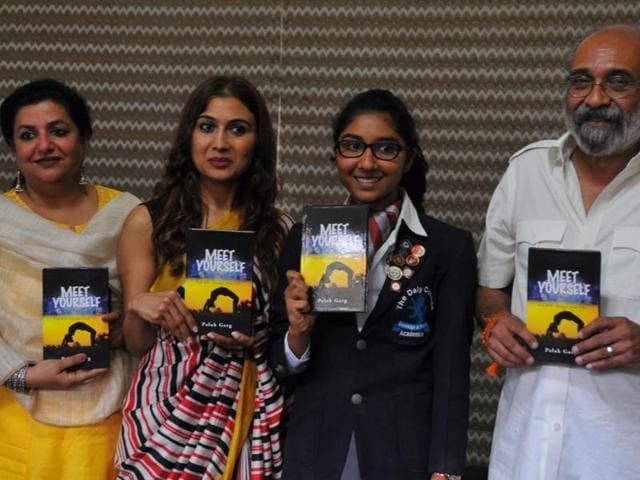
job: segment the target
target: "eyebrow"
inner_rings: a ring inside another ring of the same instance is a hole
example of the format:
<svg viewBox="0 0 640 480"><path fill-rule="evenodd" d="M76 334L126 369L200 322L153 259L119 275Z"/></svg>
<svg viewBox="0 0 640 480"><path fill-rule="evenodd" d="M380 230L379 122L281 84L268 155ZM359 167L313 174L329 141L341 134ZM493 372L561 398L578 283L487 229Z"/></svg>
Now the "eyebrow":
<svg viewBox="0 0 640 480"><path fill-rule="evenodd" d="M57 119L47 123L46 126L49 128L53 126L55 126L59 124L63 124L65 126L70 127L69 123L62 119ZM35 126L27 124L20 124L15 127L15 130L18 130L22 128L27 129L32 129L36 128Z"/></svg>
<svg viewBox="0 0 640 480"><path fill-rule="evenodd" d="M620 68L615 68L605 72L605 77L609 77L615 75L625 75L631 77L633 77L632 73L628 70ZM584 75L586 76L593 77L592 73L589 69L585 68L578 69L570 71L570 76Z"/></svg>
<svg viewBox="0 0 640 480"><path fill-rule="evenodd" d="M378 137L374 142L374 143L383 142L391 142L400 144L401 143L399 139L394 137ZM350 139L354 139L356 140L363 141L362 137L357 135L348 133L343 136L339 138L339 140Z"/></svg>
<svg viewBox="0 0 640 480"><path fill-rule="evenodd" d="M251 126L251 122L249 120L242 118L233 118L235 119L231 119L226 123L241 122L245 123ZM211 120L215 122L219 122L219 120L214 117L211 116L206 114L203 114L198 116L197 120L204 119L206 119Z"/></svg>

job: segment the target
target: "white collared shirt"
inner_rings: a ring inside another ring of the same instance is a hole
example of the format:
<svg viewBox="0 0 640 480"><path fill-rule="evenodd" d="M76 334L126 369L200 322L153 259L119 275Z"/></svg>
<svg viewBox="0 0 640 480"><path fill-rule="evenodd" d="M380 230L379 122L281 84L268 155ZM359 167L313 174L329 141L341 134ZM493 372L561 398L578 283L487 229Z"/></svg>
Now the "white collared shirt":
<svg viewBox="0 0 640 480"><path fill-rule="evenodd" d="M394 249L401 224L404 222L413 233L427 238L427 236L416 209L406 192L402 192L403 198L401 209L395 226L381 246L376 252L372 260L368 265L366 301L367 308L366 312L356 314L358 332L361 331L365 324L369 314L373 309L386 279L386 269L388 256ZM289 368L295 371L300 370L310 358L310 348L309 346L301 358L297 358L288 345L288 332L285 338L285 354Z"/></svg>
<svg viewBox="0 0 640 480"><path fill-rule="evenodd" d="M570 156L575 146L573 139L567 133L558 140L537 142L516 153L494 193L487 213L486 230L479 249L479 284L491 288L505 288L513 281L511 313L525 319L528 248L535 247L600 250L602 257L601 316L624 316L640 324L640 154L631 159L625 168L599 195L588 213L584 210L579 181ZM490 480L541 480L628 479L640 477L640 369L627 369L593 372L582 367L547 365L508 369L500 400L494 433L490 465Z"/></svg>

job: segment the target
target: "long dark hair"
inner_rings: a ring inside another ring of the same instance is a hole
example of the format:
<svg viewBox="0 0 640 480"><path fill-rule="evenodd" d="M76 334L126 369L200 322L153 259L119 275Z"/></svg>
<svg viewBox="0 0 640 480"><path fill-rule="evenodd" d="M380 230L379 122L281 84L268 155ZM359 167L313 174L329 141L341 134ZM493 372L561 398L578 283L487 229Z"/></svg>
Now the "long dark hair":
<svg viewBox="0 0 640 480"><path fill-rule="evenodd" d="M428 165L420 145L415 122L403 101L389 91L382 89L373 89L361 93L352 98L342 109L333 122L333 139L336 144L343 131L357 116L372 113L386 114L391 120L394 130L400 135L407 149L407 160L413 159L411 166L403 175L399 185L404 188L415 206L419 211L423 212L423 198L427 190L426 174L428 170Z"/></svg>
<svg viewBox="0 0 640 480"><path fill-rule="evenodd" d="M180 275L184 270L183 256L186 249L185 241L187 228L200 228L205 214L205 207L200 194L199 183L200 175L192 160L191 141L197 118L206 108L210 100L215 97L229 97L237 99L253 114L256 124L256 139L249 166L239 179L232 207L238 209L241 215L241 229L256 231L256 256L268 290L275 288L277 277L277 247L282 243L285 233L279 221L279 215L274 205L278 190L276 175L276 150L271 120L264 100L252 84L242 77L217 76L209 79L200 84L190 96L183 108L164 173L154 190L154 197L160 212L153 225L153 237L157 266L169 264L172 275Z"/></svg>

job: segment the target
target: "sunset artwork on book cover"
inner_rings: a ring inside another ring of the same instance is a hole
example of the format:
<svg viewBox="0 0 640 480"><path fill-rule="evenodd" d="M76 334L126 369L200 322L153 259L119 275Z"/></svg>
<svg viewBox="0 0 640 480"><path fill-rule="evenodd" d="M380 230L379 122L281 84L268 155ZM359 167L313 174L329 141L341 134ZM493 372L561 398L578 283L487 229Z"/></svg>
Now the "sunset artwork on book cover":
<svg viewBox="0 0 640 480"><path fill-rule="evenodd" d="M527 327L536 337L539 347L530 351L537 362L550 362L575 364L575 357L571 351L572 346L578 341L578 334L581 329L599 316L600 290L600 252L587 250L566 250L535 248L530 248L528 267Z"/></svg>
<svg viewBox="0 0 640 480"><path fill-rule="evenodd" d="M184 287L185 303L199 325L199 333L215 332L227 336L234 330L250 336L252 332L253 278L254 231L229 231L198 229L188 229L187 234L187 257L186 280Z"/></svg>
<svg viewBox="0 0 640 480"><path fill-rule="evenodd" d="M75 368L85 369L109 367L109 324L102 320L102 316L110 311L110 296L108 278L108 270L104 268L44 268L43 273L43 322L42 327L43 359L59 359L80 353L87 354L87 361Z"/></svg>
<svg viewBox="0 0 640 480"><path fill-rule="evenodd" d="M301 257L301 273L311 289L311 300L313 311L320 312L334 312L338 311L365 312L366 305L367 241L368 206L305 206L303 212L303 223Z"/></svg>

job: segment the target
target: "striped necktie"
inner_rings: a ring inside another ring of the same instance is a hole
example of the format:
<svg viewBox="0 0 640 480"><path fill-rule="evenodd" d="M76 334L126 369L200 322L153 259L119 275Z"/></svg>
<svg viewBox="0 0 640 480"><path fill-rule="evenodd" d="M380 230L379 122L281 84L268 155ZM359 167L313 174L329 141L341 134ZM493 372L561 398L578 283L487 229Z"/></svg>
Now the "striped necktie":
<svg viewBox="0 0 640 480"><path fill-rule="evenodd" d="M369 235L368 254L369 259L372 259L375 253L385 241L395 226L399 215L401 204L401 199L388 206L385 210L377 211L373 212L369 217L368 224Z"/></svg>

